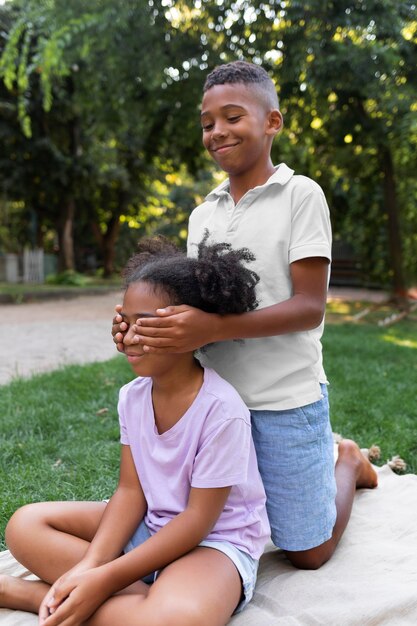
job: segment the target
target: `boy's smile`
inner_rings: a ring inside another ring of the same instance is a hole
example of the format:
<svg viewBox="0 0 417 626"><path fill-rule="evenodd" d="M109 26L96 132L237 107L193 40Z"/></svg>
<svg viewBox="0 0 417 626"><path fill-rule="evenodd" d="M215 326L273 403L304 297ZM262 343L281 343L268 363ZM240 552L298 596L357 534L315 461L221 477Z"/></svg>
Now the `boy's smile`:
<svg viewBox="0 0 417 626"><path fill-rule="evenodd" d="M281 127L282 119L279 112L275 109L273 114L256 98L256 93L242 83L214 85L203 95L201 118L203 133L203 144L217 164L231 176L241 176L248 172L252 173L260 168L264 168L270 157L270 150L273 137Z"/></svg>
<svg viewBox="0 0 417 626"><path fill-rule="evenodd" d="M213 147L213 152L215 152L219 154L223 154L228 152L236 146L237 146L239 142L235 142L237 143L233 143L221 145L218 147L217 148Z"/></svg>

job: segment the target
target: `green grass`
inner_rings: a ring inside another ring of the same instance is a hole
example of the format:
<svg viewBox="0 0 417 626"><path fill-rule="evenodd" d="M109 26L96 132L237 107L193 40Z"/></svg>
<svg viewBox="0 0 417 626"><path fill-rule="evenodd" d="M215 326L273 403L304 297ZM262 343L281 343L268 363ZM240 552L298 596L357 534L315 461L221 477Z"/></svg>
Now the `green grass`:
<svg viewBox="0 0 417 626"><path fill-rule="evenodd" d="M0 548L4 547L4 528L7 520L16 508L27 502L45 500L73 499L92 500L102 499L111 495L117 481L119 454L119 432L117 414L118 389L133 377L130 368L124 359L117 357L108 362L84 366L71 366L62 370L23 381L16 381L0 389Z"/></svg>
<svg viewBox="0 0 417 626"><path fill-rule="evenodd" d="M105 293L111 290L121 290L122 282L120 277L116 276L108 279L104 279L96 277L92 278L85 285L51 284L13 283L0 282L0 302L19 304L32 301L43 300L47 297L55 298L63 296L80 295L94 293Z"/></svg>
<svg viewBox="0 0 417 626"><path fill-rule="evenodd" d="M417 405L416 401L417 359L417 325L412 322L402 322L388 328L381 328L375 325L329 324L326 329L323 341L326 373L331 383L329 390L332 428L343 436L356 439L362 447L368 447L374 443L380 445L382 454L381 462L385 462L397 453L407 462L409 472L417 473Z"/></svg>
<svg viewBox="0 0 417 626"><path fill-rule="evenodd" d="M133 377L125 359L117 357L110 361L86 366L73 366L28 380L18 380L0 389L0 548L4 547L4 529L7 520L16 508L29 501L68 499L99 499L110 496L117 482L119 453L117 408L118 388ZM406 460L409 472L417 472L417 405L416 400L417 360L417 324L404 321L385 330L374 324L343 324L343 312L339 312L339 324L328 324L323 341L326 372L331 382L330 395L333 430L356 440L364 448L376 442L382 449L381 464L396 453Z"/></svg>

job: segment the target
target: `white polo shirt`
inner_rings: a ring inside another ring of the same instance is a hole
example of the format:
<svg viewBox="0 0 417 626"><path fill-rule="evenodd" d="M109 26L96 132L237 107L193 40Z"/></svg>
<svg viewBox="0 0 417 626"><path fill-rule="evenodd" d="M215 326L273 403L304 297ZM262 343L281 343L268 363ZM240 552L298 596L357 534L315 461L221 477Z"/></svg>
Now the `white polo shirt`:
<svg viewBox="0 0 417 626"><path fill-rule="evenodd" d="M284 164L280 164L265 184L248 191L236 205L229 193L229 180L225 181L208 195L205 201L192 212L189 223L188 256L197 256L197 245L204 236L205 229L209 229L210 241L230 243L234 249L248 247L257 259L249 266L261 277L256 290L260 309L291 298L290 263L307 257L324 257L331 260L331 229L329 211L323 191L318 184L306 177L297 175ZM200 358L204 366L213 368L236 388L249 408L259 410L281 410L303 406L321 398L320 382L327 382L323 368L321 339L324 321L313 330L261 338L220 342L207 348Z"/></svg>

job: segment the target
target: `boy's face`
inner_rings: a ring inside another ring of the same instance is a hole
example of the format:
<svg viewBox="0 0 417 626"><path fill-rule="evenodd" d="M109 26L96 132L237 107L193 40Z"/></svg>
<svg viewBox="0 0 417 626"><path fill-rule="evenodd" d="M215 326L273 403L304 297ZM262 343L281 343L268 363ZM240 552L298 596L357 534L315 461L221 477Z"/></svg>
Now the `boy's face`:
<svg viewBox="0 0 417 626"><path fill-rule="evenodd" d="M260 100L255 91L240 83L216 85L205 92L202 103L201 118L203 133L203 144L213 158L224 171L233 176L239 176L268 161L270 157L270 150L273 137L280 130L282 123L282 117L278 110L269 111Z"/></svg>

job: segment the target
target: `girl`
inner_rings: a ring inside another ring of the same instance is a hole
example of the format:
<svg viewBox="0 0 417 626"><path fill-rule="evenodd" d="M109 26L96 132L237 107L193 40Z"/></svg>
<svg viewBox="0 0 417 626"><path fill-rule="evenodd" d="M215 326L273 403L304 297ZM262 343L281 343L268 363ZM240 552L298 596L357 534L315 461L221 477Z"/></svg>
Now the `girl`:
<svg viewBox="0 0 417 626"><path fill-rule="evenodd" d="M154 316L156 311L169 305L184 303L218 314L237 313L255 309L257 275L241 263L254 260L249 250L232 250L228 244L207 245L207 233L198 247L198 259L187 258L163 237L144 241L125 269L126 288L121 315L130 327L124 338L125 354L138 377L121 389L118 405L122 443L119 485L109 502L66 502L29 504L16 512L7 526L6 539L12 554L41 580L26 581L9 577L0 578L0 606L39 613L41 626L71 626L85 624L92 626L223 625L249 602L256 581L257 563L269 535L264 494L251 437L249 412L235 390L212 370L203 368L191 353L155 355L145 353L140 345L132 343L134 322L141 317Z"/></svg>

